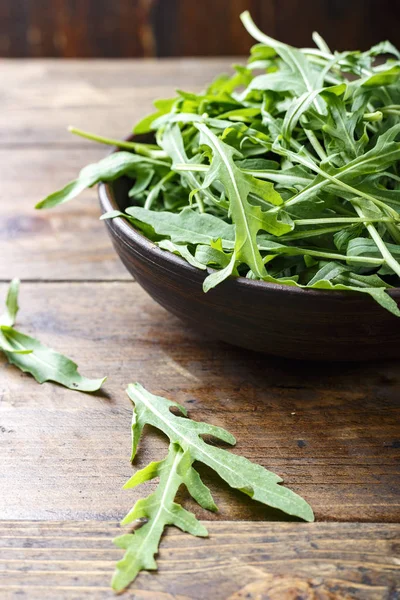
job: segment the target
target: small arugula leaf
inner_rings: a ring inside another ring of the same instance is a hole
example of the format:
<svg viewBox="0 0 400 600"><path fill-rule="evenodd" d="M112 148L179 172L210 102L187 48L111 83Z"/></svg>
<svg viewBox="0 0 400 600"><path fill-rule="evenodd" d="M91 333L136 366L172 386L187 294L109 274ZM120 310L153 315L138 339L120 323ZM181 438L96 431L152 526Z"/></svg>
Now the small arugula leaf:
<svg viewBox="0 0 400 600"><path fill-rule="evenodd" d="M400 65L396 65L391 68L380 72L366 78L361 84L364 87L374 87L387 86L393 84L397 82L400 76Z"/></svg>
<svg viewBox="0 0 400 600"><path fill-rule="evenodd" d="M240 16L243 24L249 33L258 41L275 50L289 70L290 75L286 74L285 78L290 87L286 88L293 90L299 95L305 92L311 92L321 87L322 82L321 73L312 63L308 61L301 51L288 45L273 39L262 32L258 29L252 20L249 12L245 11ZM318 108L322 105L313 99ZM274 89L266 87L265 89Z"/></svg>
<svg viewBox="0 0 400 600"><path fill-rule="evenodd" d="M6 310L0 317L0 351L12 353L25 354L31 353L33 350L25 349L18 349L11 345L5 334L3 332L2 327L13 327L19 308L18 299L20 280L15 277L10 283L7 294L6 301Z"/></svg>
<svg viewBox="0 0 400 600"><path fill-rule="evenodd" d="M338 150L343 153L346 159L350 160L358 156L363 149L366 140L362 136L359 141L355 139L356 128L362 117L363 111L363 107L350 115L347 112L343 97L346 91L346 86L342 85L343 94L338 95L337 90L333 91L329 88L325 89L321 94L327 104L329 112L327 120L323 127L325 135L326 145L332 153Z"/></svg>
<svg viewBox="0 0 400 600"><path fill-rule="evenodd" d="M190 264L195 267L202 270L206 269L206 266L197 260L195 256L193 256L189 250L187 245L183 244L179 244L175 243L167 239L157 242L157 245L162 249L167 250L172 253L177 254L186 260Z"/></svg>
<svg viewBox="0 0 400 600"><path fill-rule="evenodd" d="M134 184L128 193L129 198L133 198L139 196L142 192L146 191L150 184L153 178L155 173L154 169L150 168L146 164L141 168L136 168L136 179Z"/></svg>
<svg viewBox="0 0 400 600"><path fill-rule="evenodd" d="M234 228L232 224L221 222L220 219L210 214L199 214L190 208L186 208L180 213L175 213L164 211L152 211L139 207L129 207L126 211L129 216L152 227L157 234L168 236L175 243L209 244L214 240L221 238L226 242L228 246L233 244L234 238Z"/></svg>
<svg viewBox="0 0 400 600"><path fill-rule="evenodd" d="M152 130L152 126L154 121L161 116L170 112L173 108L176 102L176 97L171 99L159 99L154 101L154 105L157 110L156 112L146 116L139 122L135 126L133 132L138 135L141 134L146 134Z"/></svg>
<svg viewBox="0 0 400 600"><path fill-rule="evenodd" d="M380 256L381 254L373 239L356 237L348 241L347 252L348 256L373 256ZM391 254L398 259L400 258L400 245L390 243L386 243L386 245Z"/></svg>
<svg viewBox="0 0 400 600"><path fill-rule="evenodd" d="M220 181L224 186L226 195L229 199L229 213L235 225L235 247L236 259L245 262L260 278L266 273L256 242L256 237L259 230L269 226L268 221L263 219L263 214L259 206L254 206L249 203L248 198L250 192L258 192L263 199L275 204L282 204L282 198L274 189L272 183L267 186L268 182L263 182L263 188L257 186L255 178L245 174L235 165L233 157L238 154L233 148L222 141L204 124L196 124L200 132L200 143L209 146L213 153L211 166L206 175L203 186L208 187L215 180Z"/></svg>
<svg viewBox="0 0 400 600"><path fill-rule="evenodd" d="M6 302L6 310L0 317L0 326L7 326L11 327L14 325L17 314L19 309L18 302L18 295L19 291L20 279L14 278L10 283L7 295Z"/></svg>
<svg viewBox="0 0 400 600"><path fill-rule="evenodd" d="M97 163L94 163L85 167L81 170L77 179L69 183L62 189L49 195L36 205L36 209L50 208L68 201L77 196L84 190L92 186L101 181L112 181L124 175L128 175L134 176L135 169L138 165L142 167L143 163L169 167L168 163L155 159L153 159L128 152L121 151L110 155Z"/></svg>
<svg viewBox="0 0 400 600"><path fill-rule="evenodd" d="M2 348L9 362L13 364L23 371L29 373L40 383L47 381L53 381L71 389L86 392L93 392L98 390L104 382L106 378L98 379L89 379L80 375L77 370L77 365L73 361L42 344L36 339L21 333L11 327L1 326L0 329L3 337L12 351Z"/></svg>
<svg viewBox="0 0 400 600"><path fill-rule="evenodd" d="M98 390L106 378L95 380L91 380L80 375L77 370L77 365L69 359L45 346L35 339L19 332L12 327L18 310L19 279L13 279L9 287L6 302L6 311L0 319L0 349L6 356L9 362L20 368L23 372L29 372L40 383L50 380L61 384L72 389L89 392Z"/></svg>
<svg viewBox="0 0 400 600"><path fill-rule="evenodd" d="M223 251L222 247L222 240L220 240L221 246L217 247L214 245L197 245L196 250L195 257L202 265L223 268L227 267L231 260L231 256Z"/></svg>
<svg viewBox="0 0 400 600"><path fill-rule="evenodd" d="M359 237L362 232L363 228L363 223L356 223L347 228L341 230L336 232L333 237L336 248L340 251L347 251L348 246L350 241L354 239Z"/></svg>
<svg viewBox="0 0 400 600"><path fill-rule="evenodd" d="M236 254L234 251L229 262L225 267L212 273L204 280L203 285L203 291L206 293L228 278L232 276L234 272L236 264Z"/></svg>
<svg viewBox="0 0 400 600"><path fill-rule="evenodd" d="M202 435L209 435L230 444L235 444L235 439L230 433L223 429L206 423L196 422L184 417L175 415L170 412L171 407L177 408L182 414L186 413L183 407L162 397L152 395L139 384L135 383L128 386L127 392L134 405L132 424L132 459L135 455L138 443L145 425L149 424L157 428L167 435L171 443L177 443L184 451L188 451L193 459L206 464L219 474L231 487L240 490L256 500L295 516L311 522L314 518L310 506L300 497L293 492L279 484L282 480L279 476L250 461L245 458L209 444L202 439Z"/></svg>
<svg viewBox="0 0 400 600"><path fill-rule="evenodd" d="M167 127L163 133L160 143L163 148L172 159L172 164L171 169L175 171L177 164L190 166L190 164L185 150L182 136L179 128L176 124L171 126ZM202 188L202 183L192 171L188 170L188 171L181 172L181 176L189 186L195 197L201 212L204 212L203 204L199 192L200 188ZM218 200L207 188L201 192L211 204L219 204Z"/></svg>
<svg viewBox="0 0 400 600"><path fill-rule="evenodd" d="M308 287L318 289L326 289L343 291L362 292L369 295L379 304L394 315L400 317L400 311L395 301L389 295L386 291L389 286L381 279L375 275L365 276L349 272L349 268L333 263L326 263L318 272L308 284Z"/></svg>
<svg viewBox="0 0 400 600"><path fill-rule="evenodd" d="M285 139L290 140L290 137L301 116L308 110L314 101L314 99L324 90L320 89L307 91L298 98L293 101L289 107L285 115L282 126L282 135Z"/></svg>
<svg viewBox="0 0 400 600"><path fill-rule="evenodd" d="M195 536L207 537L208 533L206 528L198 521L194 515L175 502L175 497L181 484L185 484L190 492L200 504L212 510L216 509L208 490L192 467L192 460L188 452L184 452L177 444L170 444L167 458L156 463L152 463L143 470L135 474L124 487L129 488L155 477L159 476L160 480L156 490L146 498L138 500L134 507L122 521L123 526L140 518L145 521L143 525L133 533L122 535L114 539L114 544L126 551L123 559L117 562L115 572L112 579L112 586L115 591L122 591L131 583L142 570L154 570L158 568L154 557L157 552L165 526L172 525Z"/></svg>
<svg viewBox="0 0 400 600"><path fill-rule="evenodd" d="M127 214L122 212L118 210L111 210L101 215L100 220L105 220L119 218L123 218L127 220L127 221L134 222L134 219Z"/></svg>

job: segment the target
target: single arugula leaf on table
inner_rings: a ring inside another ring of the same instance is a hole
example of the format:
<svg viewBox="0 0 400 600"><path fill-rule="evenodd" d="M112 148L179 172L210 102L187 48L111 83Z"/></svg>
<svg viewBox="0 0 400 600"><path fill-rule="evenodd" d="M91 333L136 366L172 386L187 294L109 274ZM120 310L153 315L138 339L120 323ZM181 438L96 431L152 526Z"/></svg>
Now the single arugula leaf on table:
<svg viewBox="0 0 400 600"><path fill-rule="evenodd" d="M0 316L0 326L7 326L11 327L14 325L19 308L18 302L18 298L20 282L18 278L14 278L10 283L6 299L6 309L4 313Z"/></svg>
<svg viewBox="0 0 400 600"><path fill-rule="evenodd" d="M154 556L158 551L162 535L166 526L173 525L184 531L196 536L207 537L208 533L206 528L197 520L195 516L174 501L179 488L183 483L200 505L210 510L217 510L208 488L202 483L198 474L191 465L193 461L188 451L184 452L178 444L170 444L167 457L162 461L150 463L147 467L138 472L124 485L125 490L157 477L161 477L155 492L146 498L138 500L132 510L126 515L121 524L125 525L140 519L145 521L143 526L133 533L124 534L114 539L114 543L126 551L123 559L117 562L115 571L112 581L112 587L117 591L123 591L136 577L140 571L158 569Z"/></svg>
<svg viewBox="0 0 400 600"><path fill-rule="evenodd" d="M98 390L107 378L97 379L90 379L80 375L76 364L72 360L44 345L36 339L20 332L13 328L18 309L18 301L19 279L14 279L11 283L8 291L6 303L6 311L0 318L0 349L5 355L10 363L16 366L21 370L29 373L40 383L47 381L53 381L73 390L88 392L93 392Z"/></svg>
<svg viewBox="0 0 400 600"><path fill-rule="evenodd" d="M0 317L0 351L11 353L26 354L32 352L29 349L17 348L9 342L4 332L12 328L15 322L19 308L18 301L18 296L20 283L20 279L14 278L10 283L7 294L5 306L6 306L5 312Z"/></svg>
<svg viewBox="0 0 400 600"><path fill-rule="evenodd" d="M132 460L135 456L138 444L145 424L149 424L159 429L167 435L172 443L177 443L185 450L189 451L192 458L207 465L219 474L232 488L240 490L252 498L272 507L279 509L290 515L296 516L308 521L314 520L312 510L304 500L292 491L278 484L283 480L277 475L256 464L251 462L245 458L209 444L202 439L201 435L210 435L226 443L233 445L237 442L232 435L222 428L205 423L196 422L182 416L177 416L170 412L171 407L178 409L182 415L186 415L186 409L179 404L151 394L143 388L139 383L128 385L127 392L134 404L134 410L132 426Z"/></svg>
<svg viewBox="0 0 400 600"><path fill-rule="evenodd" d="M157 568L154 556L157 552L163 531L167 525L173 525L196 536L207 536L207 530L194 516L174 501L179 488L183 483L192 497L202 508L213 511L217 509L210 492L192 465L196 461L208 465L233 488L239 490L255 500L307 521L314 521L313 509L299 496L281 485L282 479L275 474L241 456L210 444L203 440L202 435L211 436L231 445L236 443L234 436L220 427L187 418L186 409L178 403L153 395L138 383L128 385L127 392L134 405L132 420L132 461L135 457L138 445L145 425L151 425L164 433L170 440L169 452L164 460L152 463L134 474L123 488L130 488L159 476L160 480L156 490L146 498L138 500L132 509L122 521L122 526L143 519L145 524L133 533L123 534L114 540L116 545L125 550L124 558L117 563L112 585L116 591L122 591L133 581L141 570ZM173 415L171 408L176 409L182 416Z"/></svg>

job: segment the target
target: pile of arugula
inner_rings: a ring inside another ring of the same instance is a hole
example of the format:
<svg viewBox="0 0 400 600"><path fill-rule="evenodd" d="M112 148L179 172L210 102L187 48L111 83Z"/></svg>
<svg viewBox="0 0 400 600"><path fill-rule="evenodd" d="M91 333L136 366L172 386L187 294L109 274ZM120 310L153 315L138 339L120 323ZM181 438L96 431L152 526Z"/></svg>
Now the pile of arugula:
<svg viewBox="0 0 400 600"><path fill-rule="evenodd" d="M399 285L400 269L400 176L398 164L400 156L400 52L386 41L365 52L332 52L319 34L314 34L315 48L295 49L260 32L246 11L241 17L245 27L258 42L252 49L247 66L236 66L234 76L220 76L201 95L179 91L177 98L155 101L157 112L145 118L133 129L137 134L154 133L155 144L112 140L71 128L74 133L102 143L117 145L121 151L83 169L76 180L41 201L37 208L51 207L71 199L87 187L124 176L133 179L129 194L132 204L125 213L111 212L103 218L124 217L162 248L179 255L197 268L212 271L204 280L205 292L232 275L308 288L354 290L369 294L386 309L400 317L399 308L385 290Z"/></svg>

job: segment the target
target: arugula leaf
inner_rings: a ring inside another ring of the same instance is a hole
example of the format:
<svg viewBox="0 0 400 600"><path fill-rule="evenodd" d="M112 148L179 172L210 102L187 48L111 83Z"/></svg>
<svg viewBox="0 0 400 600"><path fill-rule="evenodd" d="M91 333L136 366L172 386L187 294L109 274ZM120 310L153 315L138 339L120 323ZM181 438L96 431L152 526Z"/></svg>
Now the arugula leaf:
<svg viewBox="0 0 400 600"><path fill-rule="evenodd" d="M163 211L158 212L139 207L127 207L126 214L141 222L151 225L157 234L167 236L175 243L209 244L213 241L221 237L228 247L233 246L234 236L234 228L231 224L222 222L216 217L210 214L199 214L190 208L186 208L181 212L176 214L171 212Z"/></svg>
<svg viewBox="0 0 400 600"><path fill-rule="evenodd" d="M135 126L133 132L138 135L141 134L145 134L151 131L153 122L158 118L163 115L169 113L173 108L176 102L176 97L171 99L159 99L154 101L154 105L157 110L157 112L151 114L145 117L139 122Z"/></svg>
<svg viewBox="0 0 400 600"><path fill-rule="evenodd" d="M14 325L17 314L19 309L18 302L18 296L20 283L20 279L14 278L11 282L8 291L6 301L6 311L0 317L0 326L7 326L11 327Z"/></svg>
<svg viewBox="0 0 400 600"><path fill-rule="evenodd" d="M204 280L203 285L203 291L206 293L216 286L221 283L226 279L232 276L234 272L236 264L236 253L234 252L231 257L229 263L223 268L212 273Z"/></svg>
<svg viewBox="0 0 400 600"><path fill-rule="evenodd" d="M68 201L80 194L83 190L92 186L101 181L112 181L124 175L134 175L137 166L141 167L144 163L161 166L169 167L169 163L122 151L120 152L111 154L99 162L89 165L82 169L77 179L69 183L62 189L48 196L37 204L35 208L39 209L46 208L50 208Z"/></svg>
<svg viewBox="0 0 400 600"><path fill-rule="evenodd" d="M220 448L210 445L202 439L202 435L210 435L229 444L235 444L235 438L228 432L222 428L205 423L196 422L186 418L172 414L170 408L178 409L181 414L186 416L186 410L179 404L158 396L152 395L139 384L135 383L128 386L127 392L134 405L134 410L132 424L132 460L135 456L137 448L144 427L147 423L159 429L167 435L172 443L177 443L185 451L189 451L192 458L207 465L215 471L233 488L238 489L258 501L308 521L312 521L314 517L311 509L305 501L293 492L288 489L278 485L282 480L279 476L244 458Z"/></svg>
<svg viewBox="0 0 400 600"><path fill-rule="evenodd" d="M73 361L42 344L36 339L21 333L10 327L5 326L1 326L1 332L6 341L13 351L3 350L10 363L13 364L23 371L28 372L40 383L47 381L53 381L61 384L70 389L87 392L93 392L98 390L104 382L106 378L98 379L89 379L80 375L77 370L77 365Z"/></svg>
<svg viewBox="0 0 400 600"><path fill-rule="evenodd" d="M169 447L168 455L166 459L149 465L134 475L125 485L125 489L132 488L141 483L157 477L161 477L156 490L146 498L138 500L133 508L122 521L122 525L131 523L137 519L145 519L145 524L133 533L124 534L114 539L114 544L126 551L123 559L117 562L115 571L112 581L112 586L115 591L122 591L133 581L141 570L153 570L157 568L154 556L157 552L161 537L166 526L173 525L184 531L196 536L207 537L208 533L206 528L197 520L195 516L174 501L175 497L180 486L185 484L189 492L202 506L210 510L217 510L208 489L201 481L199 476L192 466L192 460L189 453L184 451L176 444L171 443Z"/></svg>
<svg viewBox="0 0 400 600"><path fill-rule="evenodd" d="M205 442L201 436L211 436L232 445L237 442L230 433L219 427L190 420L187 416L185 408L177 403L151 394L136 382L128 386L127 392L134 405L132 420L132 460L134 459L143 428L149 424L159 429L169 437L170 443L167 457L160 461L151 463L134 474L124 485L124 489L131 489L142 483L159 477L159 483L155 491L145 498L139 499L122 521L122 525L135 523L139 526L134 533L123 534L114 539L114 543L125 551L124 557L117 562L111 585L115 591L123 591L136 577L141 570L157 570L155 558L165 526L172 525L195 536L208 537L208 531L194 516L174 501L180 485L185 485L189 493L202 508L212 511L218 510L208 489L193 466L194 461L202 462L212 468L232 487L238 489L257 500L308 521L314 521L312 509L302 498L280 485L281 478L244 458ZM177 416L169 411L173 407L186 417Z"/></svg>
<svg viewBox="0 0 400 600"><path fill-rule="evenodd" d="M344 84L340 88L344 91L340 95L335 91L330 88L323 90L321 95L326 101L328 108L328 118L323 126L323 131L325 135L325 144L332 154L340 149L344 156L346 161L357 157L363 149L366 141L362 136L359 140L355 139L356 128L360 121L360 110L356 111L349 115L347 111L343 95L345 94L347 89ZM362 105L361 109L365 108Z"/></svg>
<svg viewBox="0 0 400 600"><path fill-rule="evenodd" d="M229 199L229 212L235 225L235 259L244 261L260 278L266 273L256 242L256 237L259 230L269 228L269 222L263 218L263 214L259 206L254 206L249 203L248 198L250 192L258 193L264 200L276 205L282 204L282 199L269 182L263 182L263 186L257 185L254 177L244 174L235 164L233 158L237 151L223 142L204 124L196 124L200 132L200 143L209 146L213 153L211 167L207 172L203 185L208 188L214 180L220 181L224 186L226 194ZM283 225L284 233L288 230Z"/></svg>
<svg viewBox="0 0 400 600"><path fill-rule="evenodd" d="M321 88L316 90L306 91L297 99L292 102L285 115L282 126L282 136L290 141L290 137L301 116L309 109L314 100L323 90Z"/></svg>
<svg viewBox="0 0 400 600"><path fill-rule="evenodd" d="M389 85L393 84L397 82L400 76L400 66L397 65L387 70L367 77L361 84L364 87L372 87L385 85Z"/></svg>
<svg viewBox="0 0 400 600"><path fill-rule="evenodd" d="M258 41L273 49L277 52L288 68L289 72L285 73L285 81L288 83L287 90L294 90L296 94L309 93L321 87L322 80L320 71L313 66L299 50L281 42L277 41L263 33L257 28L252 20L249 12L245 11L241 15L242 22L249 33ZM314 103L318 109L322 105L313 98ZM273 89L270 87L264 87L263 89Z"/></svg>
<svg viewBox="0 0 400 600"><path fill-rule="evenodd" d="M186 260L191 265L202 270L203 270L207 267L197 260L197 259L189 250L187 245L183 244L177 244L167 239L165 239L158 242L158 246L162 249L167 250L172 253L177 254Z"/></svg>
<svg viewBox="0 0 400 600"><path fill-rule="evenodd" d="M73 361L42 344L34 338L19 332L12 327L18 311L18 300L19 280L15 279L11 282L8 292L6 303L6 313L0 318L0 349L5 355L10 363L16 366L24 372L28 372L40 383L47 381L53 381L61 384L71 389L86 392L93 392L98 390L106 379L89 379L79 374L77 365Z"/></svg>
<svg viewBox="0 0 400 600"><path fill-rule="evenodd" d="M380 252L376 244L372 239L366 238L355 237L349 241L347 248L347 254L350 256L380 256ZM396 257L396 258L400 258L400 245L392 244L387 243L387 246L392 255Z"/></svg>
<svg viewBox="0 0 400 600"><path fill-rule="evenodd" d="M169 437L170 443L167 457L160 461L151 463L134 474L125 485L123 489L131 489L142 483L159 477L159 483L155 491L145 498L138 500L122 522L122 526L133 523L138 525L134 533L127 533L115 538L114 543L125 551L124 557L117 562L112 582L113 590L122 591L136 578L140 571L157 569L155 558L165 526L172 525L195 536L207 537L209 533L194 515L174 501L180 485L185 485L190 495L202 508L212 511L218 510L208 489L193 466L194 461L202 462L212 468L231 486L262 502L308 521L314 521L314 515L309 505L302 498L278 484L283 480L276 475L242 457L205 442L201 436L208 435L232 445L237 442L230 433L219 427L205 423L196 422L170 412L171 407L177 409L181 415L187 416L185 408L177 403L151 394L136 382L128 386L127 392L134 405L132 420L132 460L134 459L143 428L149 424L159 429Z"/></svg>
<svg viewBox="0 0 400 600"><path fill-rule="evenodd" d="M308 284L311 288L349 291L365 293L369 295L379 304L384 308L396 316L400 318L400 311L395 301L386 293L385 289L389 286L376 275L364 276L353 273L340 267L342 265L328 265L330 269L334 268L334 272L330 274L329 279L326 272L322 275L321 271Z"/></svg>

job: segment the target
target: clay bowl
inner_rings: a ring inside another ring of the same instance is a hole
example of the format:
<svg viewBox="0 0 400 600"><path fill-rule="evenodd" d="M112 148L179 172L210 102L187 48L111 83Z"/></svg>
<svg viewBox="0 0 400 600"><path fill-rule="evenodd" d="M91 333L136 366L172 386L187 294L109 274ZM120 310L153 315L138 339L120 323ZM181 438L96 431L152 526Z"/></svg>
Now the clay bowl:
<svg viewBox="0 0 400 600"><path fill-rule="evenodd" d="M306 290L241 278L227 280L206 294L202 290L202 284L207 272L195 268L179 257L160 249L133 228L123 217L105 221L115 249L126 268L155 301L188 324L213 338L249 349L295 359L356 361L400 357L400 320L381 307L367 295L348 292L337 292L321 290ZM123 211L129 204L127 192L131 184L126 179L122 178L111 184L100 184L98 190L102 213L117 209ZM391 296L400 304L400 287L390 291Z"/></svg>

